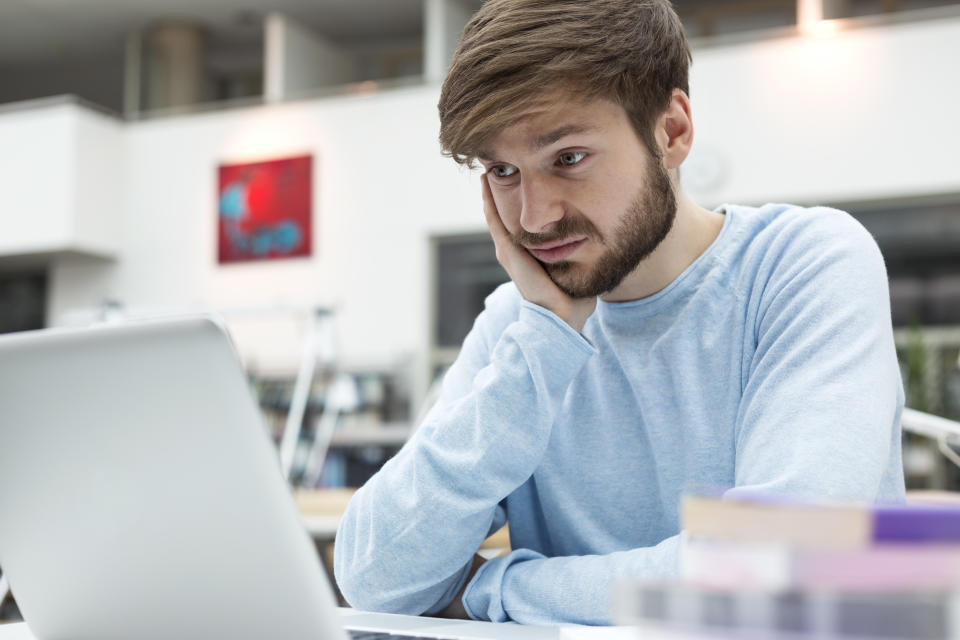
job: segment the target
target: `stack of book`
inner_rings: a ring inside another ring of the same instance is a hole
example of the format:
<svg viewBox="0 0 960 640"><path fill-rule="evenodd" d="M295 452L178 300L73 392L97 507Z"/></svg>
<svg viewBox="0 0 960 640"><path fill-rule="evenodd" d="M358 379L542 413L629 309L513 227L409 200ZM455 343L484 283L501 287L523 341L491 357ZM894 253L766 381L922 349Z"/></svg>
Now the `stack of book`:
<svg viewBox="0 0 960 640"><path fill-rule="evenodd" d="M803 504L769 500L735 501L690 496L683 504L684 543L681 553L681 580L669 583L637 583L621 585L616 597L616 618L624 624L638 624L651 630L663 629L721 637L794 637L939 639L960 638L960 508L949 506L881 506L867 507Z"/></svg>

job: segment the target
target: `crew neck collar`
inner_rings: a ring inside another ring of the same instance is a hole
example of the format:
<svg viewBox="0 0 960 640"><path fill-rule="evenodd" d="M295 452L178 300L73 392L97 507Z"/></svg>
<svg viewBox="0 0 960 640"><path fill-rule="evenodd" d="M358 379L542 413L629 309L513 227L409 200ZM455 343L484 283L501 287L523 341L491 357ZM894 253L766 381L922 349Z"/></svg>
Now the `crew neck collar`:
<svg viewBox="0 0 960 640"><path fill-rule="evenodd" d="M724 220L720 231L717 236L704 252L699 256L678 276L669 284L658 292L649 296L635 300L616 302L607 302L597 298L597 310L601 313L614 313L625 311L636 312L642 310L645 314L654 313L674 299L687 288L687 284L695 282L698 274L712 264L721 247L725 242L735 214L731 205L723 203L713 211L724 215Z"/></svg>

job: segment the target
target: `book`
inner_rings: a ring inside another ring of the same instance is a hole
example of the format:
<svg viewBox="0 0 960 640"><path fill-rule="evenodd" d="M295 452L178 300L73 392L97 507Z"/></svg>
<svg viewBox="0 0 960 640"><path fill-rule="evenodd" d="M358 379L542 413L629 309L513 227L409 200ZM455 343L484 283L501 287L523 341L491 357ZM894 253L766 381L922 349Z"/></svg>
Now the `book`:
<svg viewBox="0 0 960 640"><path fill-rule="evenodd" d="M639 627L639 638L668 637L664 631L676 632L673 637L705 637L746 639L797 638L801 637L866 639L875 638L910 640L950 640L960 637L960 597L955 591L943 590L872 592L817 590L796 590L780 591L709 587L673 582L628 581L617 585L614 592L613 614L615 624Z"/></svg>
<svg viewBox="0 0 960 640"><path fill-rule="evenodd" d="M774 590L803 589L826 590L851 590L874 592L910 589L948 589L960 587L960 545L886 544L848 550L795 548L782 544L744 544L712 540L690 540L681 549L681 577L692 584L707 586L752 589L758 588Z"/></svg>
<svg viewBox="0 0 960 640"><path fill-rule="evenodd" d="M690 496L684 499L682 507L683 528L691 539L704 538L746 543L781 543L804 548L825 549L857 549L880 543L960 543L960 508L949 506L876 505L872 506L824 505L768 499L747 500L725 500L710 497Z"/></svg>

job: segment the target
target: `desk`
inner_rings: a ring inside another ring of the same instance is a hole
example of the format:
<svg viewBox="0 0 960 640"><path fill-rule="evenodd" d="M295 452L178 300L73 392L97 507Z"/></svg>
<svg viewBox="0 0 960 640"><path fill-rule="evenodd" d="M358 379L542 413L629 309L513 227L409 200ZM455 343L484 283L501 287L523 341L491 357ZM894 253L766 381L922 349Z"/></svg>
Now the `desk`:
<svg viewBox="0 0 960 640"><path fill-rule="evenodd" d="M301 514L303 523L307 531L316 543L327 543L332 542L335 538L340 519L340 515L318 514Z"/></svg>
<svg viewBox="0 0 960 640"><path fill-rule="evenodd" d="M363 612L341 607L340 613L343 624L352 628L408 634L427 634L452 638L504 640L559 640L560 627L540 627L458 620L448 620L432 618ZM36 640L25 623L14 623L0 626L0 640Z"/></svg>
<svg viewBox="0 0 960 640"><path fill-rule="evenodd" d="M352 488L341 489L297 490L294 495L296 504L308 532L318 544L327 544L333 542L340 519L345 510L350 499L356 490Z"/></svg>

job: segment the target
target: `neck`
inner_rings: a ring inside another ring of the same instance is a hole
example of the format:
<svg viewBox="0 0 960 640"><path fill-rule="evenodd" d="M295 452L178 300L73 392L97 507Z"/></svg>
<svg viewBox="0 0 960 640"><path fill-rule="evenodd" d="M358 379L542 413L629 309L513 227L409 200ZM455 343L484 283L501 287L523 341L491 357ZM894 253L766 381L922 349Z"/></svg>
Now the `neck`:
<svg viewBox="0 0 960 640"><path fill-rule="evenodd" d="M666 288L712 244L723 226L724 216L695 204L681 189L676 189L677 199L677 212L672 228L664 239L650 255L613 290L600 297L606 302L624 302L646 298Z"/></svg>

